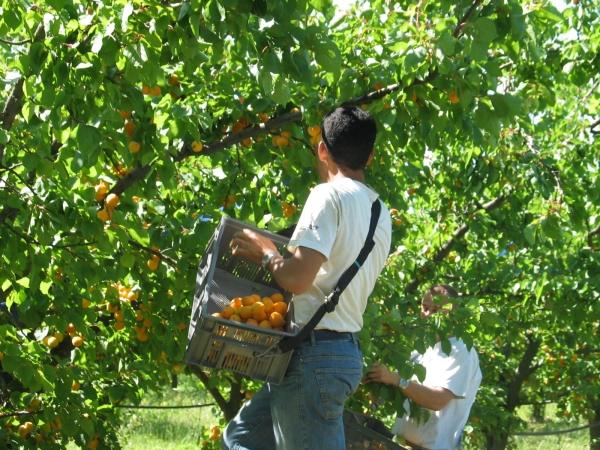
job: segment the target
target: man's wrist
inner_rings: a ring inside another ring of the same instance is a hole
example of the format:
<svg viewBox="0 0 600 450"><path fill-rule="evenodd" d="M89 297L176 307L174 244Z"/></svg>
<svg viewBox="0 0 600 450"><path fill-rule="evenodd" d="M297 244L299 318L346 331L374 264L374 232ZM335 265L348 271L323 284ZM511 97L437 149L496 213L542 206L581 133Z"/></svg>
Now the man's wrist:
<svg viewBox="0 0 600 450"><path fill-rule="evenodd" d="M275 258L280 254L276 251L272 251L263 256L262 261L262 267L267 270L269 271L270 270L270 266Z"/></svg>
<svg viewBox="0 0 600 450"><path fill-rule="evenodd" d="M409 380L406 380L398 375L398 379L397 384L396 384L399 389L403 391L404 390L407 388L410 382Z"/></svg>

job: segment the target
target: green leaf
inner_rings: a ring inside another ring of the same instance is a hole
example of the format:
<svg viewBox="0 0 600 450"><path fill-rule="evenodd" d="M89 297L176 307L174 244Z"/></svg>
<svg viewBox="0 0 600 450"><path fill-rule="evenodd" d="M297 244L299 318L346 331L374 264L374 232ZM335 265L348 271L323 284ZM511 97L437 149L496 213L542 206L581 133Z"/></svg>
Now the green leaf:
<svg viewBox="0 0 600 450"><path fill-rule="evenodd" d="M425 48L415 48L417 49L412 49L407 52L404 62L404 70L409 73L417 70L424 62L427 56L427 52Z"/></svg>
<svg viewBox="0 0 600 450"><path fill-rule="evenodd" d="M312 41L314 45L315 58L319 65L326 71L337 75L341 70L342 58L340 51L336 44L329 38L322 36L313 37Z"/></svg>
<svg viewBox="0 0 600 450"><path fill-rule="evenodd" d="M191 8L191 6L190 2L185 1L184 3L183 1L179 10L177 21L180 22L187 16Z"/></svg>
<svg viewBox="0 0 600 450"><path fill-rule="evenodd" d="M275 84L274 90L271 97L275 102L283 106L285 106L289 102L290 98L290 93L289 84L287 80L281 76L279 76Z"/></svg>
<svg viewBox="0 0 600 450"><path fill-rule="evenodd" d="M498 94L490 96L490 98L495 110L499 118L511 118L514 116L519 114L522 102L521 98L516 96L510 95L505 95Z"/></svg>
<svg viewBox="0 0 600 450"><path fill-rule="evenodd" d="M21 25L21 16L17 8L3 8L2 18L6 24L10 27L10 29L14 30L18 29Z"/></svg>
<svg viewBox="0 0 600 450"><path fill-rule="evenodd" d="M39 155L35 153L26 153L22 160L23 164L27 170L32 170L36 168L37 166L41 161L41 159Z"/></svg>
<svg viewBox="0 0 600 450"><path fill-rule="evenodd" d="M93 422L91 420L84 417L80 417L82 418L79 418L78 422L81 427L88 436L90 438L94 438L95 434L95 430Z"/></svg>
<svg viewBox="0 0 600 450"><path fill-rule="evenodd" d="M211 22L216 24L220 23L224 19L226 14L225 10L217 0L210 0L205 10L206 18Z"/></svg>
<svg viewBox="0 0 600 450"><path fill-rule="evenodd" d="M551 20L555 22L560 22L564 20L564 16L557 8L549 4L539 8L535 10L535 14L539 17L543 17Z"/></svg>
<svg viewBox="0 0 600 450"><path fill-rule="evenodd" d="M296 68L301 75L309 71L309 61L306 52L298 50L293 53L292 59Z"/></svg>
<svg viewBox="0 0 600 450"><path fill-rule="evenodd" d="M418 379L421 383L424 382L426 375L426 368L422 365L417 363L414 367L414 372Z"/></svg>
<svg viewBox="0 0 600 450"><path fill-rule="evenodd" d="M470 48L469 55L474 61L486 61L488 54L488 43L476 41L473 41Z"/></svg>
<svg viewBox="0 0 600 450"><path fill-rule="evenodd" d="M130 268L134 267L136 259L135 256L129 253L125 253L121 256L120 261L121 265L125 267Z"/></svg>
<svg viewBox="0 0 600 450"><path fill-rule="evenodd" d="M33 379L35 370L33 366L29 363L25 363L13 369L16 377L23 385L28 386L30 385ZM11 370L8 367L7 370ZM4 366L4 360L3 363Z"/></svg>
<svg viewBox="0 0 600 450"><path fill-rule="evenodd" d="M93 152L98 148L99 148L101 139L100 134L97 129L91 126L83 124L80 124L78 127L76 136L77 142L79 149L83 155L89 155Z"/></svg>
<svg viewBox="0 0 600 450"><path fill-rule="evenodd" d="M0 144L6 144L9 142L10 138L10 136L4 129L0 129Z"/></svg>
<svg viewBox="0 0 600 450"><path fill-rule="evenodd" d="M264 70L259 73L259 82L265 94L270 97L273 89L273 76L268 70Z"/></svg>
<svg viewBox="0 0 600 450"><path fill-rule="evenodd" d="M476 30L475 41L477 41L485 43L489 43L497 37L496 27L494 21L486 17L481 17L474 22L474 26Z"/></svg>
<svg viewBox="0 0 600 450"><path fill-rule="evenodd" d="M537 219L527 225L524 231L524 235L526 239L531 246L535 245L536 235L538 228L539 224L539 220Z"/></svg>
<svg viewBox="0 0 600 450"><path fill-rule="evenodd" d="M310 5L318 11L323 13L327 13L331 11L332 5L332 1L330 0L309 0Z"/></svg>
<svg viewBox="0 0 600 450"><path fill-rule="evenodd" d="M456 43L456 40L450 33L446 32L438 39L438 46L446 56L450 56L454 55Z"/></svg>

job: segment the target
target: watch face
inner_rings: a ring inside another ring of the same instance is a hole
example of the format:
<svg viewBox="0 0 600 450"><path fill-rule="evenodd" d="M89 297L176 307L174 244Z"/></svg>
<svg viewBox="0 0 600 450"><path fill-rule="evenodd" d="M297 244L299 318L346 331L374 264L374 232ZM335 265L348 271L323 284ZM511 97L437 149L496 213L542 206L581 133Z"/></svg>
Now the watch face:
<svg viewBox="0 0 600 450"><path fill-rule="evenodd" d="M401 389L405 389L408 386L409 382L409 381L402 378L401 377L399 384L399 385Z"/></svg>
<svg viewBox="0 0 600 450"><path fill-rule="evenodd" d="M262 257L262 266L265 267L269 264L270 261L276 253L272 252Z"/></svg>

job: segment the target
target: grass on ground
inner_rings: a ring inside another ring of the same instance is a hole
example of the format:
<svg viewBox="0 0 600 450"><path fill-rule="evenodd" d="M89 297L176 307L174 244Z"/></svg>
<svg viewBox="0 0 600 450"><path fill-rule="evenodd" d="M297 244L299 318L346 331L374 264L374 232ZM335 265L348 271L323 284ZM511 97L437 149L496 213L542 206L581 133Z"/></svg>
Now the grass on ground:
<svg viewBox="0 0 600 450"><path fill-rule="evenodd" d="M124 450L182 450L201 449L201 443L208 438L209 431L202 434L202 426L207 429L216 424L222 429L224 424L219 422L218 409L213 406L199 408L173 409L128 409L124 411L123 424L119 432L119 438ZM520 450L589 450L589 430L585 429L564 434L532 436L512 436L509 442L510 448ZM176 406L212 403L212 397L198 385L194 376L180 376L178 390L168 390L163 394L147 393L141 405L162 406ZM519 408L518 415L528 423L526 432L547 432L564 430L584 425L584 422L569 421L556 415L556 405L550 404L545 407L544 420L538 421L533 420L533 409L530 405ZM218 448L218 442L209 442L208 448ZM69 445L69 449L77 448Z"/></svg>
<svg viewBox="0 0 600 450"><path fill-rule="evenodd" d="M128 450L141 449L164 450L187 450L201 448L201 443L208 438L208 433L202 434L202 426L209 428L213 425L218 425L218 418L214 416L212 411L214 407L175 409L129 409L125 412L119 438L124 449ZM146 394L141 405L164 406L175 406L192 405L212 403L213 399L205 390L198 387L194 377L188 376L179 376L179 386L177 390L167 390L163 395L152 393Z"/></svg>
<svg viewBox="0 0 600 450"><path fill-rule="evenodd" d="M585 429L568 433L555 435L523 436L512 436L511 441L514 448L520 450L580 450L589 449L589 429ZM528 423L527 428L524 432L529 432L539 433L565 430L585 425L585 422L569 421L563 418L558 418L556 414L556 404L548 404L545 409L543 421L537 422L533 420L533 408L530 406L524 406L518 409L518 415Z"/></svg>

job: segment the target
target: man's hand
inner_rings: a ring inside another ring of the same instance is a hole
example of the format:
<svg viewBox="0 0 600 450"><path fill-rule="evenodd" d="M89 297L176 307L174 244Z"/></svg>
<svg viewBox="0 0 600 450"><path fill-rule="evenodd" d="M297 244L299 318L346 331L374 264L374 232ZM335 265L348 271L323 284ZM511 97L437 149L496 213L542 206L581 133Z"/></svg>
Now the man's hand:
<svg viewBox="0 0 600 450"><path fill-rule="evenodd" d="M273 251L277 252L277 249L274 243L269 239L249 229L243 229L243 230L235 233L230 243L233 256L241 256L249 259L260 265L261 265L263 256Z"/></svg>
<svg viewBox="0 0 600 450"><path fill-rule="evenodd" d="M408 385L402 392L408 397L414 401L419 405L434 411L438 411L445 407L452 399L457 398L450 390L440 387L428 387L416 382L410 381ZM388 368L376 361L370 371L363 378L362 382L366 384L376 382L388 384L397 387L400 377L398 373L394 372L390 372Z"/></svg>
<svg viewBox="0 0 600 450"><path fill-rule="evenodd" d="M269 265L269 269L277 282L282 288L293 294L302 294L310 288L320 268L326 259L320 252L306 247L299 246L290 258L285 259L278 253ZM234 234L230 244L233 256L241 256L249 259L261 266L263 256L271 252L278 252L275 244L269 239L249 229L245 229Z"/></svg>
<svg viewBox="0 0 600 450"><path fill-rule="evenodd" d="M370 370L364 377L362 381L365 384L367 384L375 382L389 384L394 386L398 386L399 378L399 374L390 371L385 365L375 362Z"/></svg>

